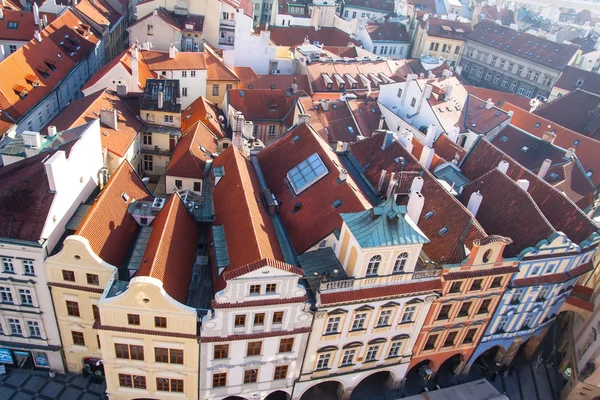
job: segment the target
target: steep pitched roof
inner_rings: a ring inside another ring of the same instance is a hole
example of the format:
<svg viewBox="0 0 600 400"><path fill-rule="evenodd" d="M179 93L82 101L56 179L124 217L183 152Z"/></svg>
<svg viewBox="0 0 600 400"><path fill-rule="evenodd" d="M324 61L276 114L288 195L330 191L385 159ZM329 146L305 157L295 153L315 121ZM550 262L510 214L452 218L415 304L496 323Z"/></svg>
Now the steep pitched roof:
<svg viewBox="0 0 600 400"><path fill-rule="evenodd" d="M196 249L199 236L199 230L179 195L174 193L152 222L153 228L144 253L143 260L138 271L135 276L149 276L162 281L164 290L173 298L183 304L186 302L192 270L196 256Z"/></svg>
<svg viewBox="0 0 600 400"><path fill-rule="evenodd" d="M168 51L157 51L145 50L140 52L149 68L152 72L167 70L202 70L207 69L205 57L205 54L200 52L177 52L174 58L170 58L170 55Z"/></svg>
<svg viewBox="0 0 600 400"><path fill-rule="evenodd" d="M429 17L426 21L421 22L421 27L427 27L427 35L429 36L447 38L459 40L464 40L468 34L472 31L472 26L468 23L457 21L452 21L448 19L436 18Z"/></svg>
<svg viewBox="0 0 600 400"><path fill-rule="evenodd" d="M570 66L567 66L563 71L559 78L553 86L561 89L571 91L578 89L581 89L600 96L600 75L594 72L584 70Z"/></svg>
<svg viewBox="0 0 600 400"><path fill-rule="evenodd" d="M136 200L149 200L153 198L131 165L128 161L124 161L114 173L76 232L76 234L87 239L94 253L106 262L118 268L127 261L130 251L136 240L140 227L128 211L129 205ZM127 201L123 195L127 195Z"/></svg>
<svg viewBox="0 0 600 400"><path fill-rule="evenodd" d="M185 132L199 121L200 121L219 139L227 137L224 127L220 123L218 118L222 115L218 107L201 96L192 102L186 109L182 111L182 132Z"/></svg>
<svg viewBox="0 0 600 400"><path fill-rule="evenodd" d="M340 100L328 101L328 111L324 110L321 102L314 103L312 98L308 97L303 97L299 99L300 105L305 113L311 116L310 124L319 134L323 139L331 143L340 142L353 142L359 140L359 130L353 120L351 112L346 103Z"/></svg>
<svg viewBox="0 0 600 400"><path fill-rule="evenodd" d="M382 79L382 74L394 81L393 77L396 73L398 66L394 61L355 61L347 62L319 61L313 61L307 66L309 79L314 92L330 92L334 91L343 92L354 89L362 90L366 89L370 86L372 90L377 90L380 82L386 82ZM329 89L324 76L326 74L333 83ZM334 75L339 75L345 85L342 88ZM375 80L370 74L374 75L379 81Z"/></svg>
<svg viewBox="0 0 600 400"><path fill-rule="evenodd" d="M409 35L404 25L400 23L395 23L390 22L386 23L367 24L365 28L367 31L372 41L401 42L409 42L410 40Z"/></svg>
<svg viewBox="0 0 600 400"><path fill-rule="evenodd" d="M101 26L111 27L115 25L119 20L122 17L120 13L115 10L106 0L80 0L75 7L79 11L85 15L97 24Z"/></svg>
<svg viewBox="0 0 600 400"><path fill-rule="evenodd" d="M530 110L530 104L529 106L530 99L513 93L504 92L486 88L466 85L464 87L467 91L469 93L483 100L492 99L497 107L501 107L508 102L524 110Z"/></svg>
<svg viewBox="0 0 600 400"><path fill-rule="evenodd" d="M290 92L282 89L262 89L240 90L233 89L228 91L228 100L230 105L236 110L242 112L247 121L280 121L290 126L293 120L293 113L298 97Z"/></svg>
<svg viewBox="0 0 600 400"><path fill-rule="evenodd" d="M376 99L348 99L346 101L363 136L370 137L374 130L378 129L381 118L381 112ZM384 130L386 126L385 121L383 126Z"/></svg>
<svg viewBox="0 0 600 400"><path fill-rule="evenodd" d="M41 30L39 26L35 25L34 16L33 12L28 12L13 10L9 8L3 8L4 18L0 19L0 40L15 41L22 41L27 42L33 39L34 30ZM40 20L45 16L49 23L50 23L56 19L56 14L40 13ZM11 23L11 28L8 27L9 22L18 24L15 29ZM5 51L9 50L7 47Z"/></svg>
<svg viewBox="0 0 600 400"><path fill-rule="evenodd" d="M269 188L279 202L279 214L286 228L296 252L300 254L337 229L343 227L340 213L362 211L372 206L349 175L344 182L338 179L343 168L341 161L328 145L312 128L304 123L293 128L275 142L259 153L257 157ZM287 181L288 172L316 153L327 171L325 175L297 195ZM337 204L338 199L342 204Z"/></svg>
<svg viewBox="0 0 600 400"><path fill-rule="evenodd" d="M346 33L334 27L322 27L317 31L311 26L290 26L286 27L269 27L270 39L276 46L294 46L301 45L307 37L311 43L318 42L326 46L348 46L349 42L359 46L359 42L353 39Z"/></svg>
<svg viewBox="0 0 600 400"><path fill-rule="evenodd" d="M100 118L100 112L104 109L113 109L117 110L117 130L101 123L101 136L102 146L119 157L123 157L131 145L136 139L142 127L142 122L137 119L135 115L125 102L120 99L116 94L107 90L100 90L98 92L72 102L58 115L46 125L49 126L56 126L58 131L62 131L76 127L96 119Z"/></svg>
<svg viewBox="0 0 600 400"><path fill-rule="evenodd" d="M217 139L207 127L199 121L188 130L178 142L167 168L166 175L170 176L203 179L205 175L205 170L207 161L212 159L211 154L217 153Z"/></svg>
<svg viewBox="0 0 600 400"><path fill-rule="evenodd" d="M596 139L600 139L600 95L587 92L580 89L576 89L550 102L535 110L534 114L552 121L562 126L582 134Z"/></svg>
<svg viewBox="0 0 600 400"><path fill-rule="evenodd" d="M258 75L249 67L236 67L235 70L240 78L240 82L237 87L239 89L282 89L286 90L292 87L293 83L296 83L298 91L310 92L310 84L306 75Z"/></svg>
<svg viewBox="0 0 600 400"><path fill-rule="evenodd" d="M500 20L503 25L509 25L515 23L515 18L514 13L512 10L505 8L500 8L499 6L491 5L484 5L481 9L481 15L477 17L484 17L480 19L488 19L492 21Z"/></svg>
<svg viewBox="0 0 600 400"><path fill-rule="evenodd" d="M225 65L223 61L209 46L205 44L205 60L207 72L207 81L232 81L239 82L239 78L232 69Z"/></svg>

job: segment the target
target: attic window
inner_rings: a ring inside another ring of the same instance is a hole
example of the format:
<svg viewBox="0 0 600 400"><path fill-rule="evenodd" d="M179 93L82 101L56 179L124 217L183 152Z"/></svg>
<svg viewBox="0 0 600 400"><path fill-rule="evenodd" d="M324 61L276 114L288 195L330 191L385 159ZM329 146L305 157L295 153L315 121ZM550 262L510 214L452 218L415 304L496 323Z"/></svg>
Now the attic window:
<svg viewBox="0 0 600 400"><path fill-rule="evenodd" d="M332 107L333 109L337 109L337 105L335 104L333 104Z"/></svg>
<svg viewBox="0 0 600 400"><path fill-rule="evenodd" d="M7 26L8 29L18 29L18 22L14 21L8 21Z"/></svg>
<svg viewBox="0 0 600 400"><path fill-rule="evenodd" d="M539 128L540 127L540 123L538 123L540 122L536 123L535 128Z"/></svg>
<svg viewBox="0 0 600 400"><path fill-rule="evenodd" d="M503 142L505 142L509 139L508 138L507 136L503 136L499 139Z"/></svg>
<svg viewBox="0 0 600 400"><path fill-rule="evenodd" d="M348 125L348 130L350 134L354 134L355 133L353 127L349 126Z"/></svg>
<svg viewBox="0 0 600 400"><path fill-rule="evenodd" d="M589 170L586 172L586 176L589 177L591 177L594 173L593 171Z"/></svg>
<svg viewBox="0 0 600 400"><path fill-rule="evenodd" d="M55 62L50 60L44 60L44 62L52 71L56 71L57 67L55 66Z"/></svg>
<svg viewBox="0 0 600 400"><path fill-rule="evenodd" d="M449 230L450 229L446 226L442 227L439 231L439 235L441 236L444 236Z"/></svg>
<svg viewBox="0 0 600 400"><path fill-rule="evenodd" d="M326 167L317 153L314 153L306 159L290 170L287 174L287 178L296 195L298 195L320 179L327 175L328 171Z"/></svg>
<svg viewBox="0 0 600 400"><path fill-rule="evenodd" d="M521 149L521 151L526 152L530 149L526 146L523 146Z"/></svg>
<svg viewBox="0 0 600 400"><path fill-rule="evenodd" d="M128 202L129 198L129 195L127 193L123 192L121 195L122 199L126 202Z"/></svg>
<svg viewBox="0 0 600 400"><path fill-rule="evenodd" d="M584 81L583 79L578 79L576 83L576 86L581 87L583 85Z"/></svg>
<svg viewBox="0 0 600 400"><path fill-rule="evenodd" d="M332 204L332 205L334 209L339 207L343 204L341 199L339 199L335 200Z"/></svg>
<svg viewBox="0 0 600 400"><path fill-rule="evenodd" d="M239 93L240 97L244 97L245 94L243 90L240 90Z"/></svg>
<svg viewBox="0 0 600 400"><path fill-rule="evenodd" d="M550 180L556 180L558 177L559 176L555 173L550 173L549 176Z"/></svg>
<svg viewBox="0 0 600 400"><path fill-rule="evenodd" d="M575 140L573 143L574 146L576 146L581 142L579 140Z"/></svg>
<svg viewBox="0 0 600 400"><path fill-rule="evenodd" d="M252 84L249 84L248 87L248 89L252 89L253 88Z"/></svg>
<svg viewBox="0 0 600 400"><path fill-rule="evenodd" d="M424 216L426 220L427 219L428 219L432 217L435 213L435 211L433 210L428 211Z"/></svg>
<svg viewBox="0 0 600 400"><path fill-rule="evenodd" d="M300 136L297 135L293 137L293 141L296 142L300 140Z"/></svg>
<svg viewBox="0 0 600 400"><path fill-rule="evenodd" d="M270 85L271 90L272 89L275 89L275 85Z"/></svg>

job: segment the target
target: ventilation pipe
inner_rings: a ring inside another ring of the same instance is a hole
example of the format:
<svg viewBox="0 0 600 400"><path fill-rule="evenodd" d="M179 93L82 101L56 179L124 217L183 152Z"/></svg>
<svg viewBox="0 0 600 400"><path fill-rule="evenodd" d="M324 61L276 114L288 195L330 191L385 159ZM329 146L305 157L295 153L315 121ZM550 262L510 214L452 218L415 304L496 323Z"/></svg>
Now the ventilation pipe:
<svg viewBox="0 0 600 400"><path fill-rule="evenodd" d="M416 224L418 224L424 205L424 196L419 192L414 192L410 194L409 200L407 206L407 213L410 219Z"/></svg>
<svg viewBox="0 0 600 400"><path fill-rule="evenodd" d="M163 108L164 96L163 92L161 91L162 92L158 92L158 103L157 105L158 109L162 109Z"/></svg>
<svg viewBox="0 0 600 400"><path fill-rule="evenodd" d="M503 160L501 162L500 160L498 167L497 167L502 173L506 174L508 170L509 166L509 164L507 161Z"/></svg>
<svg viewBox="0 0 600 400"><path fill-rule="evenodd" d="M481 205L483 198L483 197L478 190L477 192L473 192L470 197L468 203L467 208L471 213L474 216L476 216L479 209Z"/></svg>
<svg viewBox="0 0 600 400"><path fill-rule="evenodd" d="M537 175L540 179L544 179L551 165L552 161L549 159L545 159L542 164L540 169Z"/></svg>

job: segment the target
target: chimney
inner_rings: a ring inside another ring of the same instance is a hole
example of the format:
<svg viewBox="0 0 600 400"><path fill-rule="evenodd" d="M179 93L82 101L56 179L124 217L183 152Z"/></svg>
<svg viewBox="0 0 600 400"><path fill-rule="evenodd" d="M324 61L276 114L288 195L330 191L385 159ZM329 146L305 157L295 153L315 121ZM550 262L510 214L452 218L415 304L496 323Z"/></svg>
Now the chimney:
<svg viewBox="0 0 600 400"><path fill-rule="evenodd" d="M325 99L323 100L321 100L321 104L323 111L328 111L329 105L329 100Z"/></svg>
<svg viewBox="0 0 600 400"><path fill-rule="evenodd" d="M518 179L516 183L525 191L527 191L529 187L529 181L525 179Z"/></svg>
<svg viewBox="0 0 600 400"><path fill-rule="evenodd" d="M411 184L410 193L421 192L424 182L424 181L422 177L419 176L414 178Z"/></svg>
<svg viewBox="0 0 600 400"><path fill-rule="evenodd" d="M537 175L540 179L544 179L544 178L546 175L552 162L550 159L545 159L542 164L540 170L539 170Z"/></svg>
<svg viewBox="0 0 600 400"><path fill-rule="evenodd" d="M173 44L171 44L169 48L169 57L170 59L174 59L178 51L177 50Z"/></svg>
<svg viewBox="0 0 600 400"><path fill-rule="evenodd" d="M105 125L115 130L118 128L117 123L118 119L117 118L117 113L116 109L101 109L100 116L100 122Z"/></svg>
<svg viewBox="0 0 600 400"><path fill-rule="evenodd" d="M163 107L164 95L162 91L160 92L158 92L158 109L162 109Z"/></svg>
<svg viewBox="0 0 600 400"><path fill-rule="evenodd" d="M434 155L434 151L431 147L425 146L424 145L421 156L419 160L421 164L425 169L429 170Z"/></svg>
<svg viewBox="0 0 600 400"><path fill-rule="evenodd" d="M455 69L455 71L457 75L461 75L462 73L462 66L456 66Z"/></svg>
<svg viewBox="0 0 600 400"><path fill-rule="evenodd" d="M506 174L508 170L509 166L509 164L507 161L503 160L501 162L500 160L498 167L497 167L502 173Z"/></svg>
<svg viewBox="0 0 600 400"><path fill-rule="evenodd" d="M401 105L405 104L404 103L411 84L416 78L417 75L415 74L408 74L406 80L406 81L402 95L401 101Z"/></svg>
<svg viewBox="0 0 600 400"><path fill-rule="evenodd" d="M47 129L47 133L48 137L52 138L53 137L57 135L57 127L53 125L49 125Z"/></svg>
<svg viewBox="0 0 600 400"><path fill-rule="evenodd" d="M378 192L380 192L383 186L383 185L387 172L384 168L381 172L377 188Z"/></svg>
<svg viewBox="0 0 600 400"><path fill-rule="evenodd" d="M491 98L488 98L487 102L486 103L485 108L488 110L494 107L494 103Z"/></svg>
<svg viewBox="0 0 600 400"><path fill-rule="evenodd" d="M478 190L477 192L473 192L470 197L468 203L467 208L471 213L474 216L476 216L482 202L483 198L483 197Z"/></svg>
<svg viewBox="0 0 600 400"><path fill-rule="evenodd" d="M131 58L130 62L131 74L131 79L129 89L132 92L138 92L139 90L139 52L137 46L133 46L131 50Z"/></svg>
<svg viewBox="0 0 600 400"><path fill-rule="evenodd" d="M298 90L298 86L296 82L296 78L294 78L293 81L293 83L291 87L292 89L292 93L295 94L296 94Z"/></svg>
<svg viewBox="0 0 600 400"><path fill-rule="evenodd" d="M34 33L34 38L39 42L43 41L42 40L41 34L39 30L35 30Z"/></svg>
<svg viewBox="0 0 600 400"><path fill-rule="evenodd" d="M148 41L144 41L143 46L142 44L142 49L146 51L149 51L151 47L152 47L150 42Z"/></svg>
<svg viewBox="0 0 600 400"><path fill-rule="evenodd" d="M308 114L299 114L298 117L298 124L302 124L304 123L308 125L310 125L311 120L311 116Z"/></svg>
<svg viewBox="0 0 600 400"><path fill-rule="evenodd" d="M0 7L0 19L3 19L4 18L3 9L4 8Z"/></svg>
<svg viewBox="0 0 600 400"><path fill-rule="evenodd" d="M243 132L243 128L245 120L244 116L241 112L237 112L233 117L232 130L232 144L240 150L243 145L244 141Z"/></svg>
<svg viewBox="0 0 600 400"><path fill-rule="evenodd" d="M450 140L454 143L457 143L460 129L458 126L454 125L455 126L451 127L448 133L448 136Z"/></svg>
<svg viewBox="0 0 600 400"><path fill-rule="evenodd" d="M40 21L39 8L37 4L34 1L32 9L33 10L34 22L36 26L40 26Z"/></svg>
<svg viewBox="0 0 600 400"><path fill-rule="evenodd" d="M432 123L427 129L426 137L426 141L425 145L429 147L433 147L433 145L436 133L436 128Z"/></svg>
<svg viewBox="0 0 600 400"><path fill-rule="evenodd" d="M390 198L394 186L396 182L395 177L395 172L391 172L390 174L390 178L388 184L386 195L387 198Z"/></svg>
<svg viewBox="0 0 600 400"><path fill-rule="evenodd" d="M41 136L39 132L28 131L24 131L21 135L23 140L23 144L28 147L36 148L40 148L41 146Z"/></svg>
<svg viewBox="0 0 600 400"><path fill-rule="evenodd" d="M410 219L416 224L418 224L424 205L424 196L419 192L415 192L410 194L409 200L407 206L407 214Z"/></svg>
<svg viewBox="0 0 600 400"><path fill-rule="evenodd" d="M556 138L556 134L551 130L551 125L548 125L548 130L544 131L544 132L542 135L542 140L549 142L551 144L553 144Z"/></svg>
<svg viewBox="0 0 600 400"><path fill-rule="evenodd" d="M573 148L569 148L565 154L564 158L569 159L570 159L574 156L575 152L575 149Z"/></svg>
<svg viewBox="0 0 600 400"><path fill-rule="evenodd" d="M380 118L378 126L378 130L382 130L383 128L383 124L384 126L385 119L383 115L381 115Z"/></svg>
<svg viewBox="0 0 600 400"><path fill-rule="evenodd" d="M62 189L62 187L65 182L64 179L66 166L66 155L63 150L58 151L44 163L45 170L48 181L50 192L55 193Z"/></svg>
<svg viewBox="0 0 600 400"><path fill-rule="evenodd" d="M339 180L342 182L346 181L347 177L348 177L348 173L346 169L341 169L340 171Z"/></svg>
<svg viewBox="0 0 600 400"><path fill-rule="evenodd" d="M432 86L429 84L425 84L425 86L422 94L419 100L418 106L416 110L415 114L419 114L423 101L428 99L431 95L432 90Z"/></svg>
<svg viewBox="0 0 600 400"><path fill-rule="evenodd" d="M445 89L445 97L444 97L446 101L450 99L452 95L454 86L450 85L448 85Z"/></svg>
<svg viewBox="0 0 600 400"><path fill-rule="evenodd" d="M48 22L47 15L44 15L42 21L43 19L43 27L47 27L48 26Z"/></svg>

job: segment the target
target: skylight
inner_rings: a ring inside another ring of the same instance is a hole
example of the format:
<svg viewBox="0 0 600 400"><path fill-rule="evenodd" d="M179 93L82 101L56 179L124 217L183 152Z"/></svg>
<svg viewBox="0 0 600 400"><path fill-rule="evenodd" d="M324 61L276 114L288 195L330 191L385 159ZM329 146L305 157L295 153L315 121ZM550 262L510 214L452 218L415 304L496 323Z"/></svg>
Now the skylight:
<svg viewBox="0 0 600 400"><path fill-rule="evenodd" d="M526 152L530 149L526 146L524 146L520 149L524 152Z"/></svg>
<svg viewBox="0 0 600 400"><path fill-rule="evenodd" d="M295 193L297 195L301 193L313 184L322 178L329 172L317 153L314 153L295 167L290 170L287 174L287 178Z"/></svg>
<svg viewBox="0 0 600 400"><path fill-rule="evenodd" d="M507 136L503 136L499 139L503 142L505 142L509 139L508 138Z"/></svg>
<svg viewBox="0 0 600 400"><path fill-rule="evenodd" d="M442 227L439 231L439 235L442 236L446 234L448 232L449 228L446 226Z"/></svg>
<svg viewBox="0 0 600 400"><path fill-rule="evenodd" d="M552 180L556 180L558 177L559 176L555 173L551 173L550 172L549 177Z"/></svg>
<svg viewBox="0 0 600 400"><path fill-rule="evenodd" d="M431 210L427 212L424 217L426 218L424 219L428 219L430 218L435 214L434 210Z"/></svg>
<svg viewBox="0 0 600 400"><path fill-rule="evenodd" d="M575 140L573 143L573 145L577 146L580 142L579 140Z"/></svg>

